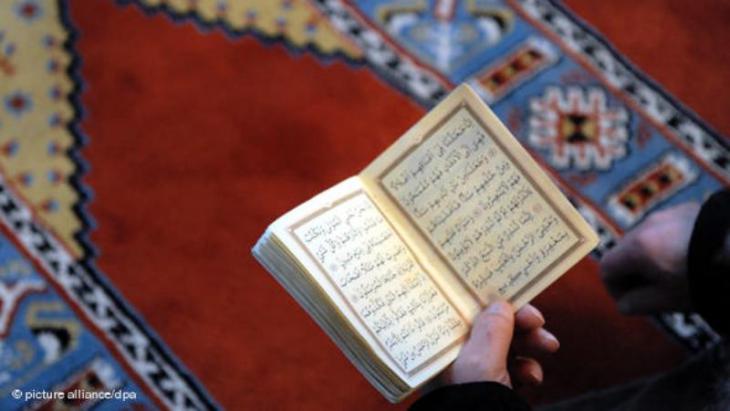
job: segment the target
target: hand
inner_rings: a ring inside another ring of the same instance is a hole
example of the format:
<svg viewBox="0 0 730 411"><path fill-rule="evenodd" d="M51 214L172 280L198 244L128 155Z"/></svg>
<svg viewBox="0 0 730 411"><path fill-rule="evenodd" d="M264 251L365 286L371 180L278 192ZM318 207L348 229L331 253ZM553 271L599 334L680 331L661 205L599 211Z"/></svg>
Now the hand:
<svg viewBox="0 0 730 411"><path fill-rule="evenodd" d="M531 305L526 305L515 314L511 305L506 302L499 301L490 305L476 317L469 337L452 366L446 371L443 377L445 383L454 384L483 381L492 381L501 383L509 387L514 383L536 385L542 383L543 373L540 363L534 359L535 355L555 352L559 347L559 342L554 336L543 328L545 321L540 311Z"/></svg>
<svg viewBox="0 0 730 411"><path fill-rule="evenodd" d="M626 235L614 248L604 255L600 263L601 275L609 292L617 302L619 310L625 314L655 314L666 311L684 311L690 309L690 302L687 277L687 252L692 230L700 208L697 203L686 203L654 213Z"/></svg>

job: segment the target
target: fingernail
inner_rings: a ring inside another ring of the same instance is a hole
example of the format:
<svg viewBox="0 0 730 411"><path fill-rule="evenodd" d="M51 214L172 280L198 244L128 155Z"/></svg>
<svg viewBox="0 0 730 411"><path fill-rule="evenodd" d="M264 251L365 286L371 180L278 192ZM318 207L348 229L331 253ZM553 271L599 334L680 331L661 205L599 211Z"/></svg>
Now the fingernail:
<svg viewBox="0 0 730 411"><path fill-rule="evenodd" d="M540 319L540 320L543 324L545 323L545 319L541 312L535 307L531 305L527 305L528 309L529 310Z"/></svg>
<svg viewBox="0 0 730 411"><path fill-rule="evenodd" d="M500 314L508 311L509 309L509 305L510 304L505 301L495 301L488 306L487 311L489 313L496 314Z"/></svg>
<svg viewBox="0 0 730 411"><path fill-rule="evenodd" d="M530 376L532 379L534 383L534 384L539 385L542 383L543 378L542 373L537 371L538 370L532 370L534 371L530 371Z"/></svg>
<svg viewBox="0 0 730 411"><path fill-rule="evenodd" d="M553 350L555 350L559 349L560 345L560 343L556 336L544 329L540 330L541 337L547 344L551 346Z"/></svg>

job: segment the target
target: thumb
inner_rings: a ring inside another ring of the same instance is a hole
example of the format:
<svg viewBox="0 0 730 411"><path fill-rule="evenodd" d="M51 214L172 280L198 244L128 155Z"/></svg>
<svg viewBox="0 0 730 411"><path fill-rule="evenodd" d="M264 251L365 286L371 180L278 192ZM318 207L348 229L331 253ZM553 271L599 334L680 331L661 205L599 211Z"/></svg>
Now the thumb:
<svg viewBox="0 0 730 411"><path fill-rule="evenodd" d="M498 301L491 304L475 318L472 330L469 339L465 345L476 350L482 351L486 360L492 359L500 361L505 361L507 357L513 335L514 327L514 311L511 305L505 301Z"/></svg>
<svg viewBox="0 0 730 411"><path fill-rule="evenodd" d="M470 336L462 348L457 359L451 368L450 377L451 383L462 383L478 381L496 381L511 387L509 375L507 369L507 358L514 329L514 311L510 303L499 301L494 303L475 317Z"/></svg>

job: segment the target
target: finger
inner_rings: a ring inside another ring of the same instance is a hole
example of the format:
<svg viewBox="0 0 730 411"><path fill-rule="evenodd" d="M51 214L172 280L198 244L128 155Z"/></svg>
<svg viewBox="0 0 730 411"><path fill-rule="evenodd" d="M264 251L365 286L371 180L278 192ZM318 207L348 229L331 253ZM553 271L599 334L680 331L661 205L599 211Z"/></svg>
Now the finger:
<svg viewBox="0 0 730 411"><path fill-rule="evenodd" d="M659 294L655 288L638 288L624 293L617 301L618 310L623 314L632 315L640 315L651 314L661 309L660 292Z"/></svg>
<svg viewBox="0 0 730 411"><path fill-rule="evenodd" d="M513 335L514 325L514 312L512 306L508 303L504 301L498 301L493 303L484 310L475 318L472 330L469 338L463 347L463 351L471 355L476 355L489 362L501 362L505 363Z"/></svg>
<svg viewBox="0 0 730 411"><path fill-rule="evenodd" d="M515 328L517 333L528 332L541 327L546 323L543 315L537 308L530 304L527 304L517 311L515 315Z"/></svg>
<svg viewBox="0 0 730 411"><path fill-rule="evenodd" d="M551 333L543 328L539 328L528 333L515 336L512 346L512 353L521 356L540 356L556 352L560 346L559 340Z"/></svg>
<svg viewBox="0 0 730 411"><path fill-rule="evenodd" d="M489 306L475 317L470 335L468 339L463 346L456 360L449 369L448 378L452 383L462 383L478 381L497 381L511 388L511 383L507 369L507 359L514 330L514 310L508 302L498 301Z"/></svg>
<svg viewBox="0 0 730 411"><path fill-rule="evenodd" d="M641 253L637 252L638 243L637 238L637 233L640 228L637 228L629 232L622 238L618 242L614 247L610 249L604 254L599 263L600 265L601 274L604 279L608 277L619 276L628 272L632 272L637 264L641 264Z"/></svg>
<svg viewBox="0 0 730 411"><path fill-rule="evenodd" d="M604 283L609 294L617 301L623 298L625 294L629 293L635 290L650 287L653 283L651 279L644 273L630 272L628 271L619 276L613 276L604 280Z"/></svg>
<svg viewBox="0 0 730 411"><path fill-rule="evenodd" d="M637 232L630 232L612 249L607 252L600 261L600 275L609 292L615 297L631 289L634 283L639 282L641 278L641 273L649 270L650 262L636 239L638 235Z"/></svg>
<svg viewBox="0 0 730 411"><path fill-rule="evenodd" d="M541 364L535 359L528 357L515 357L511 362L509 368L511 378L516 385L527 385L534 386L542 384L544 374Z"/></svg>

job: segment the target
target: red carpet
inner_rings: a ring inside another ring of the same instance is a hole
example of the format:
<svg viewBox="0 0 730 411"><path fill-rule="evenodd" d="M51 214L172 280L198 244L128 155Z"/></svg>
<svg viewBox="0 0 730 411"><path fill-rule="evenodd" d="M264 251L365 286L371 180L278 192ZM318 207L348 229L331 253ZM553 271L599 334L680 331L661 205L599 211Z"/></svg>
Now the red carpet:
<svg viewBox="0 0 730 411"><path fill-rule="evenodd" d="M250 37L232 40L219 31L203 34L191 23L178 24L161 14L149 16L136 6L120 6L110 1L82 0L71 2L71 18L81 33L75 47L83 59L80 72L87 87L81 96L87 115L80 125L91 140L81 152L92 168L83 180L95 193L88 209L98 224L90 239L100 252L96 264L223 406L229 409L405 409L408 403L390 407L369 385L301 309L250 256L250 247L273 219L318 192L357 172L422 115L424 110L364 68L357 69L337 60L327 64L308 54L293 55L281 45L267 46ZM730 6L721 2L623 1L568 1L568 5L602 33L634 62L723 133L730 133L730 94L723 92L730 75L730 53L725 44L730 34ZM550 401L669 368L681 359L684 351L644 319L620 317L599 281L594 260L585 260L535 302L545 312L549 327L562 341L561 353L545 362L545 386L527 393L536 401Z"/></svg>

